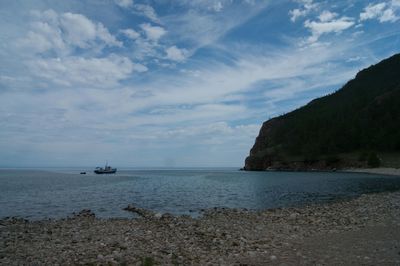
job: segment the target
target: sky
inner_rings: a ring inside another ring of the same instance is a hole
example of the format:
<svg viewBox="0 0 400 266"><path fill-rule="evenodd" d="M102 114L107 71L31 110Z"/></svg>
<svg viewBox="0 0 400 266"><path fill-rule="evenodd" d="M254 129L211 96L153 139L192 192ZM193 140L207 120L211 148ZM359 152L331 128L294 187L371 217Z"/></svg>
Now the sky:
<svg viewBox="0 0 400 266"><path fill-rule="evenodd" d="M340 88L360 70L400 51L400 0L373 1L345 0L332 1L300 0L104 0L0 0L0 167L39 167L98 166L107 161L115 167L241 167L264 121L302 106L314 98L329 94Z"/></svg>

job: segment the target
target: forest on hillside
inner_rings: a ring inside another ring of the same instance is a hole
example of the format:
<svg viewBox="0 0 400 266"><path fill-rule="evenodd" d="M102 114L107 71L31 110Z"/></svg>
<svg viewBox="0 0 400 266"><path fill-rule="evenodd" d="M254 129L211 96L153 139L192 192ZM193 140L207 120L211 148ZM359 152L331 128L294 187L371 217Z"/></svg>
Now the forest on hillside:
<svg viewBox="0 0 400 266"><path fill-rule="evenodd" d="M265 168L277 163L288 163L285 161L297 160L312 164L316 162L325 161L324 168L327 164L346 160L341 154L357 153L360 161L366 160L370 157L378 156L372 154L400 152L400 54L397 54L358 73L355 78L333 94L313 100L309 104L289 113L265 122L246 162L246 168Z"/></svg>

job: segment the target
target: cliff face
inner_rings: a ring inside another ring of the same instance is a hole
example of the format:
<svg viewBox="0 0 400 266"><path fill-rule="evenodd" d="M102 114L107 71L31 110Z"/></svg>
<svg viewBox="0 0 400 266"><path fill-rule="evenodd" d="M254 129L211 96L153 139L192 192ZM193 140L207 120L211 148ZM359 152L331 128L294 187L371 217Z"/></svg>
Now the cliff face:
<svg viewBox="0 0 400 266"><path fill-rule="evenodd" d="M254 145L250 151L250 156L246 158L245 165L245 170L257 170L266 169L270 167L275 159L273 153L269 149L274 146L272 141L274 140L269 136L273 136L275 132L279 127L282 124L283 120L279 118L273 118L263 123L260 131L257 137Z"/></svg>
<svg viewBox="0 0 400 266"><path fill-rule="evenodd" d="M245 170L264 170L269 168L280 169L291 169L296 170L338 168L353 166L361 167L366 165L368 157L375 153L395 153L400 152L400 54L397 54L358 73L355 78L333 94L313 100L309 104L287 114L264 122L249 155L245 161Z"/></svg>

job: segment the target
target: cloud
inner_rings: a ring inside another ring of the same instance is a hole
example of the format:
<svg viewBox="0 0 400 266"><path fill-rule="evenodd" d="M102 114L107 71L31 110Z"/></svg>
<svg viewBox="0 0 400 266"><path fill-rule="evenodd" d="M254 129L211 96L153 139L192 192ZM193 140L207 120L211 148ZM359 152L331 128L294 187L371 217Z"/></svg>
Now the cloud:
<svg viewBox="0 0 400 266"><path fill-rule="evenodd" d="M114 0L116 4L123 8L128 8L133 6L133 0Z"/></svg>
<svg viewBox="0 0 400 266"><path fill-rule="evenodd" d="M397 10L400 6L400 4L398 0L394 0L389 3L385 3L385 2L374 4L370 4L366 7L364 8L363 12L360 13L360 21L364 21L373 19L377 19L380 23L389 22L395 22L400 19L400 18L396 13Z"/></svg>
<svg viewBox="0 0 400 266"><path fill-rule="evenodd" d="M65 33L65 37L66 41L81 48L86 48L89 46L88 42L97 38L98 33L97 32L96 25L84 16L80 14L64 13L66 14L61 15L60 20L60 27ZM102 31L102 36L104 35L104 31Z"/></svg>
<svg viewBox="0 0 400 266"><path fill-rule="evenodd" d="M153 4L155 17L145 16L142 9L140 17L133 15L137 1L119 1L124 9L118 8L112 0L98 3L95 11L79 1L46 3L52 10L34 12L32 19L25 22L21 14L10 20L14 15L8 4L0 21L3 26L1 34L0 56L4 62L1 67L0 82L2 88L0 100L0 157L11 163L10 155L20 156L22 160L14 159L14 163L75 164L85 160L89 166L102 157L107 149L107 157L125 166L140 165L162 165L166 156L172 157L180 165L207 164L240 165L254 141L262 121L300 106L309 100L338 88L361 68L387 55L390 44L389 38L378 43L379 36L366 40L370 33L366 26L363 35L356 36L338 35L348 27L339 23L354 21L338 11L343 2L324 10L327 2L299 1L298 11L308 10L293 20L305 19L297 26L309 25L302 31L282 24L285 30L278 33L253 36L253 32L271 27L280 17L267 7L270 1L194 0L139 1ZM316 40L328 34L337 34L327 44L300 46L286 39L305 30ZM372 52L374 47L366 43L380 44L378 55ZM23 49L15 47L16 40L25 41ZM385 27L396 30L394 25L387 23ZM29 13L30 3L21 13ZM101 24L92 18L101 16ZM284 41L276 45L275 37ZM22 6L14 3L16 11ZM157 14L165 6L170 7ZM280 6L287 7L285 0Z"/></svg>
<svg viewBox="0 0 400 266"><path fill-rule="evenodd" d="M220 12L225 8L223 7L228 7L232 4L232 0L181 0L179 5L182 5L190 7L190 8L199 10L204 11ZM255 4L248 1L242 1L243 3L248 4Z"/></svg>
<svg viewBox="0 0 400 266"><path fill-rule="evenodd" d="M400 17L398 17L392 9L388 9L384 11L382 15L379 19L380 22L396 22Z"/></svg>
<svg viewBox="0 0 400 266"><path fill-rule="evenodd" d="M135 40L139 38L140 36L140 34L134 30L132 29L123 29L125 30L121 30L119 31L130 39Z"/></svg>
<svg viewBox="0 0 400 266"><path fill-rule="evenodd" d="M208 124L184 127L180 127L163 132L160 132L156 139L173 139L181 141L186 140L190 141L191 139L195 138L197 143L202 144L211 145L221 145L235 141L235 146L241 144L245 138L245 140L253 141L259 130L259 125L255 124L232 126L225 122L216 122Z"/></svg>
<svg viewBox="0 0 400 266"><path fill-rule="evenodd" d="M212 8L215 12L219 12L222 11L223 7L223 4L219 1L215 3L212 7Z"/></svg>
<svg viewBox="0 0 400 266"><path fill-rule="evenodd" d="M132 29L119 30L120 32L126 36L135 41L127 44L129 48L132 52L134 59L141 61L147 64L149 59L161 66L160 60L166 59L165 54L166 46L162 40L163 36L167 34L167 31L163 27L151 25L150 23L143 23L139 25L141 30L140 33Z"/></svg>
<svg viewBox="0 0 400 266"><path fill-rule="evenodd" d="M160 21L156 12L153 7L147 4L134 4L134 0L114 0L116 4L123 8L130 9L132 10L133 14L146 17L147 18L156 23L160 23Z"/></svg>
<svg viewBox="0 0 400 266"><path fill-rule="evenodd" d="M122 43L115 38L102 23L96 23L81 14L69 13L70 12L60 14L51 9L42 12L38 11L31 12L35 20L30 23L31 30L28 32L27 36L17 41L17 45L34 52L41 53L51 50L61 55L70 53L72 49L77 48L88 49L98 47L102 45L122 47Z"/></svg>
<svg viewBox="0 0 400 266"><path fill-rule="evenodd" d="M301 7L289 11L290 19L292 22L296 22L297 19L303 17L304 17L310 13L312 11L316 9L318 5L314 3L313 4L313 0L300 0L296 2L299 2L301 6Z"/></svg>
<svg viewBox="0 0 400 266"><path fill-rule="evenodd" d="M180 7L179 14L165 15L159 18L159 24L143 23L139 25L141 36L135 40L134 44L130 44L135 58L139 60L146 60L146 65L150 60L159 66L168 67L170 63L164 60L183 61L195 54L198 49L207 45L217 42L220 37L256 14L266 6L265 1L261 4L242 2L238 5L232 5L231 1L220 1L224 7L224 12L209 11L213 3L219 6L217 2L213 1L188 1L170 2Z"/></svg>
<svg viewBox="0 0 400 266"><path fill-rule="evenodd" d="M62 52L67 52L67 48L66 45L61 37L59 32L50 30L49 32L40 32L38 27L45 27L49 29L47 25L41 25L37 24L37 31L29 31L26 37L17 41L17 46L25 49L28 48L32 52L42 53L43 52L54 49L54 50Z"/></svg>
<svg viewBox="0 0 400 266"><path fill-rule="evenodd" d="M336 17L337 17L338 14L337 13L333 13L329 11L326 11L326 10L322 12L319 16L320 17L318 17L321 22L327 22L331 21Z"/></svg>
<svg viewBox="0 0 400 266"><path fill-rule="evenodd" d="M52 127L56 134L58 128L67 134L71 129L73 133L79 128L81 140L86 138L83 129L88 128L91 141L95 139L102 142L116 137L120 143L126 140L127 136L150 137L155 141L161 140L158 132L168 132L190 140L190 135L210 134L208 140L204 136L204 140L220 144L228 142L223 138L229 136L238 140L247 145L251 145L258 129L255 124L247 131L246 125L228 126L231 122L242 119L246 119L274 114L276 110L268 107L277 102L295 97L298 91L310 89L310 84L325 81L328 74L333 70L338 73L348 73L336 65L325 63L339 54L338 47L333 49L321 47L298 50L277 51L266 53L250 53L253 49L238 50L238 60L233 64L225 64L208 61L196 66L199 75L153 75L149 83L121 86L120 81L129 77L136 66L130 62L119 56L101 59L70 58L66 61L48 60L41 60L31 67L38 77L47 81L50 89L39 97L22 96L28 103L6 96L12 102L2 106L10 112L20 104L30 108L37 105L35 116L23 119L35 121L41 126L46 121L52 121ZM245 104L245 99L252 94L252 90L261 80L266 84L275 82L281 80L278 85L281 89L274 92L267 87L262 89L264 95L257 100L269 101L260 109L252 107L253 103ZM44 119L43 115L47 113L56 114L53 108L61 108L67 111L57 112L58 117ZM336 75L333 80L339 84L349 76ZM320 78L311 82L304 82L305 77L314 76ZM291 86L287 86L286 79L299 78ZM249 132L246 139L239 137L244 131ZM26 127L32 130L37 127L33 122ZM237 103L229 103L234 98ZM98 121L98 116L102 116L102 121ZM10 104L17 106L11 109ZM38 132L44 128L37 128ZM93 137L95 131L98 136ZM103 120L108 121L105 125ZM178 145L179 141L173 143Z"/></svg>
<svg viewBox="0 0 400 266"><path fill-rule="evenodd" d="M351 57L346 60L346 62L352 63L353 62L358 62L364 59L365 59L365 57L357 56L353 56L355 57Z"/></svg>
<svg viewBox="0 0 400 266"><path fill-rule="evenodd" d="M102 41L109 46L114 46L121 47L123 46L122 42L118 41L115 37L116 36L111 35L107 28L105 28L103 24L99 23L96 26L97 38Z"/></svg>
<svg viewBox="0 0 400 266"><path fill-rule="evenodd" d="M145 72L149 71L148 70L148 68L144 65L138 63L134 63L133 66L133 70L140 73Z"/></svg>
<svg viewBox="0 0 400 266"><path fill-rule="evenodd" d="M364 12L360 13L360 20L362 21L370 19L376 18L382 15L383 12L386 7L386 3L379 3L374 5L370 4L365 8L364 7Z"/></svg>
<svg viewBox="0 0 400 266"><path fill-rule="evenodd" d="M353 19L348 17L343 17L336 19L333 18L337 16L332 13L327 13L326 11L321 14L318 21L314 21L306 20L304 26L310 30L312 34L308 39L308 43L315 43L323 34L334 33L340 33L345 30L353 26L355 23Z"/></svg>
<svg viewBox="0 0 400 266"><path fill-rule="evenodd" d="M265 84L265 92L268 92L268 83L283 80L276 86L283 90L285 85L285 80L300 77L316 76L324 80L330 71L347 74L338 78L339 74L335 76L334 82L340 82L349 77L349 72L340 70L336 64L326 64L327 60L333 59L338 52L339 47L314 47L306 48L295 51L282 51L273 53L243 52L247 50L255 50L248 47L234 55L239 59L233 64L224 64L208 62L191 70L185 70L181 75L175 76L165 75L159 76L142 88L152 92L147 98L132 99L132 104L136 110L158 108L162 106L169 106L168 113L175 108L179 110L179 105L194 105L214 103L224 103L224 101L237 101L240 107L247 94L251 94L252 88L257 88L259 83ZM295 97L294 91L310 89L310 85L294 86L284 95L270 99L276 102ZM174 123L170 119L155 117L163 112L152 113L151 117L146 117L143 122L148 123L152 120L155 124L164 121ZM247 109L243 109L230 119L238 119L238 114L244 118L257 116ZM178 111L184 113L193 120L193 114L186 109ZM173 114L170 118L177 122L184 118ZM208 119L215 115L216 111L207 113ZM189 71L193 72L194 70L198 71L198 75L185 74ZM197 108L195 112L199 112L203 109ZM315 54L321 55L315 58ZM258 100L266 98L258 97ZM270 108L268 112L273 112ZM267 112L266 108L262 110Z"/></svg>
<svg viewBox="0 0 400 266"><path fill-rule="evenodd" d="M128 58L115 55L111 55L103 58L85 58L73 56L62 58L37 58L27 63L32 73L36 76L45 80L56 85L74 88L82 86L93 88L112 88L118 85L118 82L128 77L135 68L133 64Z"/></svg>
<svg viewBox="0 0 400 266"><path fill-rule="evenodd" d="M86 48L90 46L92 41L99 40L110 46L122 46L121 42L117 41L115 37L111 35L107 29L100 23L96 24L83 15L71 13L67 12L69 13L64 13L59 16L59 26L63 33L64 31L65 40L69 43L73 45L77 46L81 48Z"/></svg>
<svg viewBox="0 0 400 266"><path fill-rule="evenodd" d="M307 10L295 9L289 11L290 19L293 22L295 22L298 18L306 16L306 15L308 12Z"/></svg>
<svg viewBox="0 0 400 266"><path fill-rule="evenodd" d="M166 54L167 54L166 58L171 60L180 62L185 60L188 55L188 50L184 49L179 49L179 48L175 46L172 46L166 49Z"/></svg>
<svg viewBox="0 0 400 266"><path fill-rule="evenodd" d="M160 21L153 7L149 5L143 4L135 4L134 7L133 13L136 14L146 17L151 20L151 21L156 23L160 23Z"/></svg>
<svg viewBox="0 0 400 266"><path fill-rule="evenodd" d="M242 6L243 7L250 6L254 6L258 4L261 4L262 1L247 0L239 1L236 2L231 0L181 0L176 4L183 6L192 10L194 10L202 12L213 12L218 13L222 11L225 11L233 6L238 5Z"/></svg>
<svg viewBox="0 0 400 266"><path fill-rule="evenodd" d="M144 23L140 25L141 28L144 32L147 38L148 39L156 42L163 36L168 32L162 27L158 26L152 26L152 25L148 23Z"/></svg>

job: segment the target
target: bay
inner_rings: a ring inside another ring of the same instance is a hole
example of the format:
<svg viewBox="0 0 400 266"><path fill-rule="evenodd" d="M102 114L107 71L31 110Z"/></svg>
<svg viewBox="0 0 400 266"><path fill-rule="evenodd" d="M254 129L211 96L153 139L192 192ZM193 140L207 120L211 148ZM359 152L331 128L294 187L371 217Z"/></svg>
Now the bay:
<svg viewBox="0 0 400 266"><path fill-rule="evenodd" d="M0 169L0 218L16 216L33 220L49 218L64 218L83 209L90 209L100 218L130 218L132 214L121 209L132 203L139 207L150 209L156 212L178 215L187 214L195 217L201 214L201 210L215 207L244 208L255 210L303 205L313 203L321 203L350 198L366 193L396 190L400 189L400 178L388 176L357 173L327 172L245 172L232 169L123 169L112 175L95 175L91 169ZM87 175L80 175L80 171L86 171Z"/></svg>

